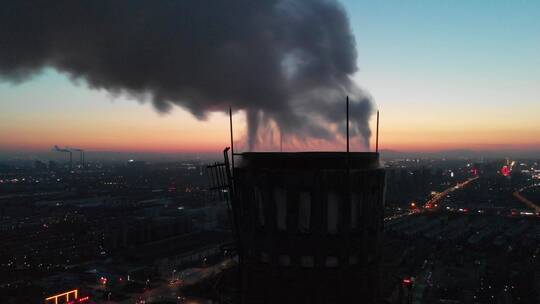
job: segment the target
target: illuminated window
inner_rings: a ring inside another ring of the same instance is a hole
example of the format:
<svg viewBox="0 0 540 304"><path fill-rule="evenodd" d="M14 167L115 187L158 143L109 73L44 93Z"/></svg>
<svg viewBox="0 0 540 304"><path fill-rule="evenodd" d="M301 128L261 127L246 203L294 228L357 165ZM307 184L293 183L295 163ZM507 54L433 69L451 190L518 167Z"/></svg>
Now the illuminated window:
<svg viewBox="0 0 540 304"><path fill-rule="evenodd" d="M291 265L291 260L289 256L287 255L280 255L278 259L279 265L287 267Z"/></svg>
<svg viewBox="0 0 540 304"><path fill-rule="evenodd" d="M339 266L339 261L337 257L333 256L328 256L325 261L325 266L330 268L334 268Z"/></svg>
<svg viewBox="0 0 540 304"><path fill-rule="evenodd" d="M338 228L339 208L339 197L334 192L330 192L329 194L328 192L327 207L327 232L331 234L334 234L338 232Z"/></svg>
<svg viewBox="0 0 540 304"><path fill-rule="evenodd" d="M265 217L263 200L261 191L260 190L258 187L255 187L254 191L256 204L257 208L258 222L260 226L264 226L265 224Z"/></svg>
<svg viewBox="0 0 540 304"><path fill-rule="evenodd" d="M299 200L298 227L299 231L304 233L309 232L310 228L311 208L311 197L310 193L306 192L302 192L301 191Z"/></svg>
<svg viewBox="0 0 540 304"><path fill-rule="evenodd" d="M276 221L277 229L283 231L287 229L287 208L286 193L285 189L281 188L275 188L274 191L274 198L276 206Z"/></svg>
<svg viewBox="0 0 540 304"><path fill-rule="evenodd" d="M314 266L314 260L313 256L302 256L300 260L301 266L305 268L313 268Z"/></svg>

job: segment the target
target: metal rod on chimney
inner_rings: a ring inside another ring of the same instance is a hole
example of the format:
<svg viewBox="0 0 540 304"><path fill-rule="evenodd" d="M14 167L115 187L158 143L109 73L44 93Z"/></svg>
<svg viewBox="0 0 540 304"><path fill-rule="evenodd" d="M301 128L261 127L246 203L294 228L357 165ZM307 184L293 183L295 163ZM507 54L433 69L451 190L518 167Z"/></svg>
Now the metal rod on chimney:
<svg viewBox="0 0 540 304"><path fill-rule="evenodd" d="M346 100L346 138L347 152L349 152L349 98L347 95Z"/></svg>
<svg viewBox="0 0 540 304"><path fill-rule="evenodd" d="M347 198L347 204L350 204L351 200L351 195L350 191L351 187L350 182L350 146L349 125L349 98L347 95L346 100L346 129L347 143L346 164L346 185L347 195L346 200Z"/></svg>
<svg viewBox="0 0 540 304"><path fill-rule="evenodd" d="M233 126L232 113L232 109L233 108L229 107L230 125L230 132L231 150L231 162L233 170L231 170L232 175L234 175L233 171L234 171L234 149L233 130Z"/></svg>
<svg viewBox="0 0 540 304"><path fill-rule="evenodd" d="M283 140L282 129L280 129L280 152L283 152Z"/></svg>
<svg viewBox="0 0 540 304"><path fill-rule="evenodd" d="M377 110L376 127L376 151L378 154L379 147L378 149L379 143L379 110Z"/></svg>

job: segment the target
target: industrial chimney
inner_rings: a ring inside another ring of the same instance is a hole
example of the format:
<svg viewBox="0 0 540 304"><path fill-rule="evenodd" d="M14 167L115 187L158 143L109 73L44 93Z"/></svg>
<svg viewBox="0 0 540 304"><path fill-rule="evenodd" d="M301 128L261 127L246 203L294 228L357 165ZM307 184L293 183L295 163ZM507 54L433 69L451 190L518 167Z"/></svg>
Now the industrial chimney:
<svg viewBox="0 0 540 304"><path fill-rule="evenodd" d="M233 168L234 194L232 203L238 232L242 294L243 303L375 303L378 297L380 246L383 222L385 183L385 173L379 162L379 154L371 152L316 152L276 153L250 152L237 154L237 167Z"/></svg>

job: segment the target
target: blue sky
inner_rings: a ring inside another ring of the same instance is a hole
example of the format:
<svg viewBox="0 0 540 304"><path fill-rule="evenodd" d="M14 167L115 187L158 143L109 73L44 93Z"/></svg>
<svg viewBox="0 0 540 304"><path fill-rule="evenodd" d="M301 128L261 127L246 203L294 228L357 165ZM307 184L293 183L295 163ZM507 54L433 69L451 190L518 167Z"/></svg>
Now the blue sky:
<svg viewBox="0 0 540 304"><path fill-rule="evenodd" d="M462 94L472 94L472 97L481 97L485 89L498 91L505 97L514 96L517 103L523 97L523 102L538 101L538 89L533 85L540 82L540 2L536 1L353 1L349 0L344 2L350 16L358 47L360 73L359 78L371 91L379 89L369 85L377 86L381 83L390 80L392 85L414 95L407 87L414 87L416 93L423 91L428 92L447 87L455 92L448 92L446 97L431 102L449 102L468 104L471 100ZM509 102L505 98L477 98L476 102L487 106L503 104ZM417 85L418 81L426 84L424 90L418 90ZM453 90L456 85L462 86L462 93ZM501 89L508 89L512 94L503 93ZM385 93L381 90L377 95Z"/></svg>

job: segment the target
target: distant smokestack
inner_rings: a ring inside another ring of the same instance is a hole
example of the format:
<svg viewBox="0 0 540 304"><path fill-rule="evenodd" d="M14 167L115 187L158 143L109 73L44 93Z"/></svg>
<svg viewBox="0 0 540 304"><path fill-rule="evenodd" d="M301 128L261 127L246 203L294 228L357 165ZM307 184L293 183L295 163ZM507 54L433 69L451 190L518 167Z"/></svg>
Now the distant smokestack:
<svg viewBox="0 0 540 304"><path fill-rule="evenodd" d="M341 104L344 96L350 96L350 136L362 139L363 145L368 148L371 132L367 124L373 108L371 98L353 82L352 77L357 72L357 55L354 37L344 8L336 0L280 0L268 1L234 0L130 1L62 0L56 1L27 0L23 1L5 1L0 12L0 79L15 83L21 82L40 72L47 67L52 67L74 79L86 81L90 88L109 91L114 94L124 94L152 104L159 112L167 112L176 105L186 109L201 120L211 111L225 111L230 104L234 110L247 113L249 149L264 149L266 144L278 147L280 140L269 135L279 130L288 147L309 146L322 142L339 147L345 142L345 129Z"/></svg>
<svg viewBox="0 0 540 304"><path fill-rule="evenodd" d="M72 170L73 166L72 151L66 148L61 148L56 145L53 147L53 151L65 153L69 153L69 162L70 170Z"/></svg>
<svg viewBox="0 0 540 304"><path fill-rule="evenodd" d="M73 148L69 148L70 150L79 152L80 164L82 169L84 169L85 165L84 164L84 151L83 149Z"/></svg>

